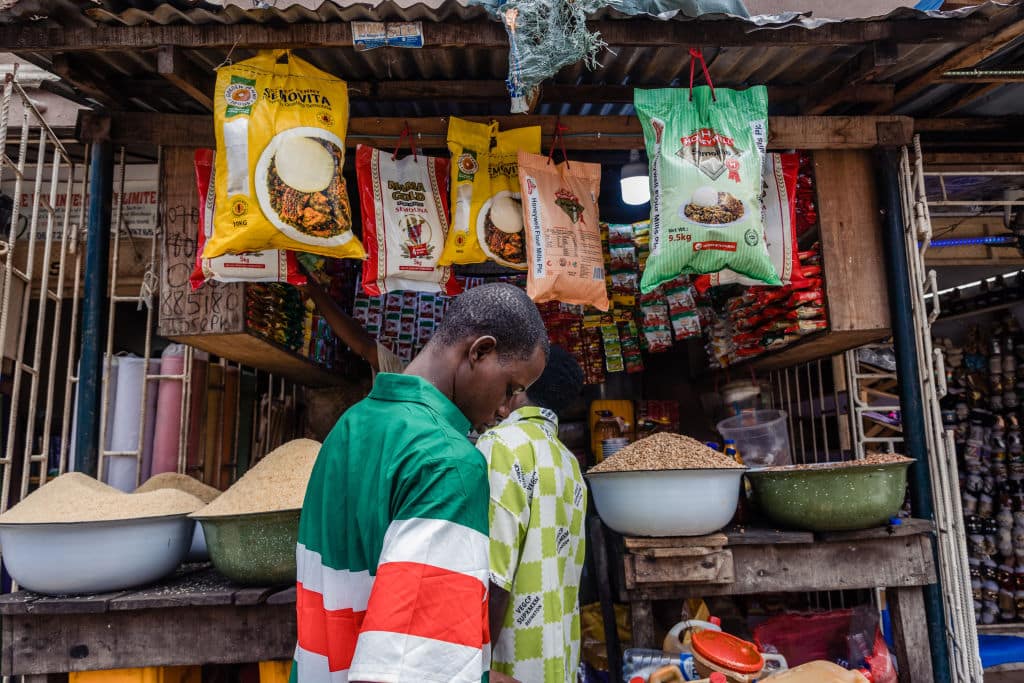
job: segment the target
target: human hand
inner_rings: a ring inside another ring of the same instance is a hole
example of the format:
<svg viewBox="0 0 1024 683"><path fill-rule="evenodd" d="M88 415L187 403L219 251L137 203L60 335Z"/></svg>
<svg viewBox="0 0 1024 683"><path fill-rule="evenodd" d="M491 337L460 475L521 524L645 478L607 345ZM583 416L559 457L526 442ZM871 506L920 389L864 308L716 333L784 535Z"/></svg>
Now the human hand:
<svg viewBox="0 0 1024 683"><path fill-rule="evenodd" d="M491 670L489 674L489 683L520 683L519 681L503 673Z"/></svg>

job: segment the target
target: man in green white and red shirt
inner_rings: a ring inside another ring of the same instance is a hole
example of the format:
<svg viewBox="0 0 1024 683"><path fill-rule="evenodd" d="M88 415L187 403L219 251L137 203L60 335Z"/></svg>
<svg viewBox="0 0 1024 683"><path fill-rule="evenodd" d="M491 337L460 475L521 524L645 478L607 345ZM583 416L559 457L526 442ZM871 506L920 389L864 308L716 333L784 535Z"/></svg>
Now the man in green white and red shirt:
<svg viewBox="0 0 1024 683"><path fill-rule="evenodd" d="M471 427L481 432L508 415L512 401L536 380L544 368L548 347L546 332L536 307L522 291L510 285L484 285L456 298L430 343L402 374L380 373L369 396L346 412L324 442L308 486L299 530L297 603L298 639L291 680L301 683L477 683L488 670L490 658L488 615L488 479L486 463L466 437Z"/></svg>

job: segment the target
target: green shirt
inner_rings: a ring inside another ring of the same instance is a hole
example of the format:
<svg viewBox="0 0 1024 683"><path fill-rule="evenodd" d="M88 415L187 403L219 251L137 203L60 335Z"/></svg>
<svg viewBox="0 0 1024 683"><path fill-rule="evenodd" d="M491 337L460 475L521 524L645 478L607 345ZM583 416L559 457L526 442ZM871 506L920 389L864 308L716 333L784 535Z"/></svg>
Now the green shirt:
<svg viewBox="0 0 1024 683"><path fill-rule="evenodd" d="M429 383L416 376L380 373L369 396L345 412L321 448L306 491L296 552L298 640L291 681L301 683L332 683L345 680L478 683L488 668L487 597L488 563L486 463L465 436L471 425L454 404Z"/></svg>
<svg viewBox="0 0 1024 683"><path fill-rule="evenodd" d="M574 683L580 654L579 586L585 552L584 529L586 491L576 457L558 439L558 421L554 412L528 406L514 412L505 422L482 436L476 445L488 459L490 482L490 581L511 594L501 632L492 649L492 669L529 683Z"/></svg>

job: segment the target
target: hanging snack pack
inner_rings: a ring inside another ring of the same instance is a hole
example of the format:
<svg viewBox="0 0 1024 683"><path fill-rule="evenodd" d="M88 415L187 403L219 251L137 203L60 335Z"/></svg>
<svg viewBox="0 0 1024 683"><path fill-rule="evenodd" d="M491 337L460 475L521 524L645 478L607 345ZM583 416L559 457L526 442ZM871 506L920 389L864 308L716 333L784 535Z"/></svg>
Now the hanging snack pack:
<svg viewBox="0 0 1024 683"><path fill-rule="evenodd" d="M195 152L195 166L198 195L199 222L195 266L190 278L192 288L197 289L209 280L224 282L285 282L295 285L305 285L307 280L300 267L295 254L291 251L269 250L234 255L228 254L210 259L202 258L205 243L212 237L214 230L215 196L214 181L214 150L200 149Z"/></svg>
<svg viewBox="0 0 1024 683"><path fill-rule="evenodd" d="M215 94L216 174L216 232L203 251L206 258L269 249L292 249L338 258L365 258L365 251L353 232L351 210L343 171L349 108L346 82L327 74L284 50L262 51L256 57L219 69Z"/></svg>
<svg viewBox="0 0 1024 683"><path fill-rule="evenodd" d="M448 146L451 153L451 228L439 264L444 265L481 263L489 259L505 266L522 270L526 270L526 252L517 157L519 151L539 154L541 142L541 127L530 127L498 132L497 123L481 124L450 117L448 133Z"/></svg>
<svg viewBox="0 0 1024 683"><path fill-rule="evenodd" d="M437 263L445 244L445 237L448 231L448 206L449 160L415 154L396 160L393 154L360 145L356 153L356 166L362 216L363 238L368 254L363 266L362 287L367 294L373 296L397 290L406 290L454 295L461 291L449 267L439 267Z"/></svg>
<svg viewBox="0 0 1024 683"><path fill-rule="evenodd" d="M604 312L609 308L598 208L601 170L600 164L569 162L554 164L545 156L521 152L518 156L519 176L523 199L523 219L526 224L528 267L527 293L535 302L558 301L565 303L593 306Z"/></svg>
<svg viewBox="0 0 1024 683"><path fill-rule="evenodd" d="M800 155L796 153L766 155L763 172L764 180L764 192L762 200L762 213L765 236L772 265L784 285L803 278L798 257L798 247L796 233L796 199L797 181L800 163ZM748 286L761 285L760 281L743 276L730 270L724 270L719 273L697 277L694 284L702 293L710 287L737 284Z"/></svg>
<svg viewBox="0 0 1024 683"><path fill-rule="evenodd" d="M767 138L767 90L760 86L740 91L703 87L686 89L636 90L634 103L644 131L647 152L650 160L651 204L651 253L640 284L644 293L681 274L701 275L719 272L727 268L763 284L780 285L779 275L773 269L765 241L761 214L762 168Z"/></svg>

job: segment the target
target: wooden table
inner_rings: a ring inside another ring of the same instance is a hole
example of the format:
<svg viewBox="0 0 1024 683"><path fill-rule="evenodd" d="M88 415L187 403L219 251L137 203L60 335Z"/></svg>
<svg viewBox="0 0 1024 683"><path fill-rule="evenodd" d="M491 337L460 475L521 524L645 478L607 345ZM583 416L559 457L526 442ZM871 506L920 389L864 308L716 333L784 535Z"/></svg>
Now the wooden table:
<svg viewBox="0 0 1024 683"><path fill-rule="evenodd" d="M25 675L39 681L47 680L47 674L124 668L213 664L237 664L292 659L296 640L295 587L244 587L230 582L207 565L185 566L167 581L147 588L106 594L71 597L48 597L25 591L0 596L0 614L2 618L2 649L0 675Z"/></svg>
<svg viewBox="0 0 1024 683"><path fill-rule="evenodd" d="M921 520L903 520L902 525L852 532L816 533L733 528L708 536L688 538L625 538L622 556L621 599L631 604L634 647L661 647L656 641L652 601L717 596L884 588L892 622L896 654L902 681L932 683L933 675L922 587L937 581L932 548L932 523Z"/></svg>

